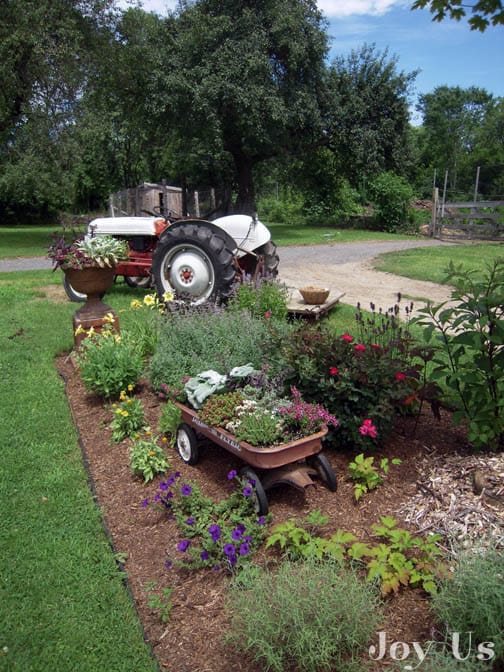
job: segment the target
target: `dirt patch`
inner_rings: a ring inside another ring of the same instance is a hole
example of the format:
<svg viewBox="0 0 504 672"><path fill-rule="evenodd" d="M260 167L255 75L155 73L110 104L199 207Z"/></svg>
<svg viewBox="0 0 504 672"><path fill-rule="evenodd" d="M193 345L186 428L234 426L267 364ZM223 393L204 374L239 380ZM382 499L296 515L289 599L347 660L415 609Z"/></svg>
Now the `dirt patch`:
<svg viewBox="0 0 504 672"><path fill-rule="evenodd" d="M43 296L40 298L43 299L48 300L54 303L64 303L68 302L68 297L62 285L46 285L48 286L37 287L36 291L40 292Z"/></svg>
<svg viewBox="0 0 504 672"><path fill-rule="evenodd" d="M116 551L126 556L125 568L134 600L148 639L161 668L181 672L219 672L223 671L262 672L262 667L243 655L233 652L222 640L230 626L230 616L226 604L230 577L221 571L191 571L173 566L167 570L165 561L180 555L176 549L179 536L175 523L162 512L141 506L142 501L156 492L159 481L145 485L142 480L132 477L129 467L127 443L111 444L108 426L113 415L97 397L87 394L69 359L59 358L56 365L66 381L66 391L99 505ZM331 449L325 451L339 479L338 492L332 493L320 481L302 493L286 486L272 490L269 499L274 525L291 517L302 518L316 508L331 518L323 533L328 535L340 528L352 532L361 540L368 541L371 527L384 514L394 515L404 527L417 531L399 513L420 493L417 482L421 476L417 469L427 455L435 454L438 461L458 455L462 460L469 450L463 430L454 427L447 413L437 422L428 411L421 415L416 432L414 418L400 418L383 449L377 452L377 457L400 458L403 463L390 469L385 483L356 504L353 497L353 486L346 476L349 461L355 454ZM436 635L436 627L426 595L421 590L404 590L397 596L386 601L384 622L379 626L393 639L407 642L428 640ZM228 471L242 466L237 457L206 441L199 463L193 466L184 465L173 450L172 464L186 480L196 482L205 494L221 500L229 493ZM161 623L158 613L148 607L145 586L154 580L159 590L173 587L171 619L168 624ZM135 395L142 400L150 427L157 428L161 408L159 401L145 382ZM259 558L260 562L277 561L278 555L270 551ZM383 661L377 669L387 669Z"/></svg>

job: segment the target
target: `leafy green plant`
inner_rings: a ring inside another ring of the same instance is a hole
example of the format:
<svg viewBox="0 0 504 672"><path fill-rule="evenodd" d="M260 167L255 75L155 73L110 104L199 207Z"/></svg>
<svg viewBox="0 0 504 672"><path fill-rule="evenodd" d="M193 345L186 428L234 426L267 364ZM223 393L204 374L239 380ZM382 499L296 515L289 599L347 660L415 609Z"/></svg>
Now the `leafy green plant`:
<svg viewBox="0 0 504 672"><path fill-rule="evenodd" d="M143 297L142 301L135 299L130 302L130 309L134 314L134 319L129 320L128 329L128 335L131 341L136 344L144 359L151 357L154 353L156 349L162 325L164 321L164 312L166 303L174 299L174 295L170 293L165 293L162 301L154 294L148 294Z"/></svg>
<svg viewBox="0 0 504 672"><path fill-rule="evenodd" d="M365 458L362 452L349 464L349 474L354 483L354 498L358 501L362 495L378 487L383 481L383 476L379 473L378 469L374 463L374 457L370 456ZM380 462L380 469L384 474L388 473L389 468L389 458L383 458ZM396 465L401 463L400 458L393 458L390 463Z"/></svg>
<svg viewBox="0 0 504 672"><path fill-rule="evenodd" d="M266 542L266 548L277 546L290 558L296 560L314 558L319 559L328 558L362 564L367 569L367 580L379 582L383 596L398 592L401 586L422 587L428 594L436 591L435 578L439 576L443 567L438 561L438 557L443 554L436 545L440 535L431 535L426 539L412 535L406 530L397 527L397 522L393 517L383 516L380 525L373 526L374 536L386 540L377 544L368 544L358 541L354 535L340 529L328 539L313 535L307 528L307 521L302 521L300 525L293 520L289 520L274 527Z"/></svg>
<svg viewBox="0 0 504 672"><path fill-rule="evenodd" d="M390 172L384 172L376 177L369 185L369 194L374 207L375 218L380 231L395 232L406 220L409 206L413 198L413 191L411 187L404 178Z"/></svg>
<svg viewBox="0 0 504 672"><path fill-rule="evenodd" d="M380 619L380 608L376 592L353 573L336 562L317 562L313 560L300 563L283 561L275 572L254 567L233 584L228 601L228 607L232 614L228 639L239 651L248 652L262 668L278 672L294 668L302 672L329 672L336 669L341 672L356 672L362 669L362 655Z"/></svg>
<svg viewBox="0 0 504 672"><path fill-rule="evenodd" d="M127 258L127 245L126 241L108 236L77 236L72 233L68 241L66 231L62 233L54 233L52 242L49 247L47 256L52 260L54 269L58 268L67 269L82 269L94 266L105 267L113 267L120 261Z"/></svg>
<svg viewBox="0 0 504 672"><path fill-rule="evenodd" d="M160 593L156 592L157 586L157 581L150 581L145 586L145 590L147 598L147 603L148 607L158 612L162 623L169 622L170 618L173 605L172 605L171 600L173 589L171 588L163 588Z"/></svg>
<svg viewBox="0 0 504 672"><path fill-rule="evenodd" d="M252 413L247 413L241 416L240 421L235 431L236 437L239 441L244 441L255 446L265 446L272 445L281 441L283 434L282 427L278 417L270 412L262 410L256 411Z"/></svg>
<svg viewBox="0 0 504 672"><path fill-rule="evenodd" d="M448 632L472 632L475 643L493 642L495 654L494 662L504 662L504 582L502 550L491 547L484 550L473 550L464 552L455 563L454 571L451 575L438 583L438 592L433 596L432 607L435 615L445 626Z"/></svg>
<svg viewBox="0 0 504 672"><path fill-rule="evenodd" d="M224 427L236 415L236 408L240 406L244 400L242 394L238 391L228 392L220 394L214 394L207 398L199 412L200 419L209 425Z"/></svg>
<svg viewBox="0 0 504 672"><path fill-rule="evenodd" d="M256 318L261 318L283 320L287 318L288 311L287 307L288 299L288 291L285 286L281 284L276 280L264 278L259 278L256 280L249 280L238 285L235 295L228 303L228 310L235 312L247 311Z"/></svg>
<svg viewBox="0 0 504 672"><path fill-rule="evenodd" d="M238 476L235 470L228 472L228 480L236 485L233 491L224 499L218 503L203 495L197 484L183 481L179 472L174 473L160 483L158 492L150 499L144 499L142 506L161 505L174 516L182 537L177 544L177 557L175 562L194 569L206 568L219 569L235 573L250 565L253 554L261 545L265 537L268 518L263 516L257 517L253 496L253 484L247 478ZM173 561L170 557L165 564L168 568Z"/></svg>
<svg viewBox="0 0 504 672"><path fill-rule="evenodd" d="M112 324L106 323L100 333L90 332L86 338L81 342L79 350L76 355L76 360L79 367L81 377L87 389L106 399L117 398L122 390L127 389L129 385L135 386L143 371L143 360L135 344L116 332Z"/></svg>
<svg viewBox="0 0 504 672"><path fill-rule="evenodd" d="M142 435L137 435L134 439L130 448L130 465L133 473L143 476L145 482L152 480L156 474L165 472L169 467L169 462L166 454L163 448L158 445L156 438L152 436L150 430L146 430ZM166 442L165 437L162 442Z"/></svg>
<svg viewBox="0 0 504 672"><path fill-rule="evenodd" d="M163 406L162 408L158 426L159 431L164 435L168 435L170 444L172 446L175 444L177 428L182 423L182 413L179 407L174 404L170 399Z"/></svg>
<svg viewBox="0 0 504 672"><path fill-rule="evenodd" d="M445 400L455 406L454 421L467 420L469 439L476 448L504 449L504 259L499 259L488 267L483 279L475 279L473 271L464 271L450 263L447 273L447 280L455 283L461 288L453 291L451 304L429 305L419 311L420 315L414 322L422 326L425 340L429 343L433 340L437 347L437 352L433 360L434 365L430 373L430 379L439 383L445 392Z"/></svg>
<svg viewBox="0 0 504 672"><path fill-rule="evenodd" d="M128 391L122 390L120 393L120 403L112 405L113 413L113 419L110 425L112 432L112 441L118 443L126 438L134 435L145 427L145 415L143 405L140 399L136 399L129 396L127 392L131 392L134 386L130 385Z"/></svg>

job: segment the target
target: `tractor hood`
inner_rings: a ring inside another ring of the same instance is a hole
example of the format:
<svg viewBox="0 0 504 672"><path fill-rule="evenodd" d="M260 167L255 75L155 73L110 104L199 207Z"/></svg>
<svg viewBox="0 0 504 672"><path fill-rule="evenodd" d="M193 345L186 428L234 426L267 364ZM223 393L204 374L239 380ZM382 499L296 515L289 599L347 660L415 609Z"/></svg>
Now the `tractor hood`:
<svg viewBox="0 0 504 672"><path fill-rule="evenodd" d="M265 244L271 239L270 233L266 226L258 220L246 215L241 215L237 214L221 217L213 220L213 224L227 232L235 241L238 248L238 256L242 256L246 253L251 252Z"/></svg>

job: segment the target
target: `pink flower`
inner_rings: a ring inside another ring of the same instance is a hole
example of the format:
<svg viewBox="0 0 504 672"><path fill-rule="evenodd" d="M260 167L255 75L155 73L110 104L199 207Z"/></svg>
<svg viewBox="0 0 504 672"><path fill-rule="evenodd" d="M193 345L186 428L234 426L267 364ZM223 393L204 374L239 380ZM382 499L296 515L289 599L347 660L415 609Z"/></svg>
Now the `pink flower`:
<svg viewBox="0 0 504 672"><path fill-rule="evenodd" d="M381 346L380 345L376 343L372 343L371 345L371 349L372 348L376 350L380 350L381 348Z"/></svg>
<svg viewBox="0 0 504 672"><path fill-rule="evenodd" d="M354 347L354 351L357 352L364 352L366 349L364 345L362 344L356 344Z"/></svg>
<svg viewBox="0 0 504 672"><path fill-rule="evenodd" d="M341 336L341 340L346 341L344 342L350 343L354 340L352 336L350 334L346 333Z"/></svg>
<svg viewBox="0 0 504 672"><path fill-rule="evenodd" d="M405 380L406 376L406 374L401 372L399 372L394 375L396 376L394 376L397 381L401 381Z"/></svg>
<svg viewBox="0 0 504 672"><path fill-rule="evenodd" d="M264 317L268 319L269 318L271 317L271 313L270 311L266 311L268 312L264 313Z"/></svg>
<svg viewBox="0 0 504 672"><path fill-rule="evenodd" d="M359 428L359 431L362 436L368 436L371 438L377 438L377 432L376 428L373 424L371 419L365 419L362 424Z"/></svg>
<svg viewBox="0 0 504 672"><path fill-rule="evenodd" d="M330 367L329 372L329 373L331 376L335 376L339 374L339 370L338 368L333 366L334 367Z"/></svg>

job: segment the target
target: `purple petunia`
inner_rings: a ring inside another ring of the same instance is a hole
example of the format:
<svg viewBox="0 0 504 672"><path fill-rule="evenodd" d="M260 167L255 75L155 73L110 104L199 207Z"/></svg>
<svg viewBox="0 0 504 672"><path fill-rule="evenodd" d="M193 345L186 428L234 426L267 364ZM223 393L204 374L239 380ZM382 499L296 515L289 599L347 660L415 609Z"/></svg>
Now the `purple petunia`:
<svg viewBox="0 0 504 672"><path fill-rule="evenodd" d="M183 539L185 540L181 540L177 545L177 549L181 552L185 552L188 548L190 544L190 542L191 541Z"/></svg>
<svg viewBox="0 0 504 672"><path fill-rule="evenodd" d="M245 487L244 487L242 492L245 497L249 497L251 496L253 491L251 487L247 486Z"/></svg>
<svg viewBox="0 0 504 672"><path fill-rule="evenodd" d="M148 498L147 498L142 501L141 506L144 508L148 506L149 505L149 501Z"/></svg>
<svg viewBox="0 0 504 672"><path fill-rule="evenodd" d="M168 482L164 482L164 481L159 484L159 489L163 491L169 490L168 489L169 487Z"/></svg>
<svg viewBox="0 0 504 672"><path fill-rule="evenodd" d="M237 528L232 532L231 536L234 541L237 541L241 539L243 534L242 530L241 530L238 528Z"/></svg>
<svg viewBox="0 0 504 672"><path fill-rule="evenodd" d="M233 555L228 556L228 561L231 566L232 566L236 565L237 561L237 558L236 554L231 554Z"/></svg>
<svg viewBox="0 0 504 672"><path fill-rule="evenodd" d="M172 562L171 560L167 559L165 562L165 567L166 569L170 569L171 568L173 563Z"/></svg>
<svg viewBox="0 0 504 672"><path fill-rule="evenodd" d="M212 524L208 529L209 534L210 533L211 537L214 542L218 540L220 538L221 534L221 530L219 526L215 524Z"/></svg>
<svg viewBox="0 0 504 672"><path fill-rule="evenodd" d="M266 520L264 516L260 516L258 519L257 523L258 525L262 525L266 524Z"/></svg>
<svg viewBox="0 0 504 672"><path fill-rule="evenodd" d="M192 489L190 485L184 484L181 488L181 493L183 496L187 496L191 495L192 491Z"/></svg>
<svg viewBox="0 0 504 672"><path fill-rule="evenodd" d="M230 556L235 555L236 551L234 544L229 543L224 546L223 551L224 554L229 557Z"/></svg>
<svg viewBox="0 0 504 672"><path fill-rule="evenodd" d="M192 517L187 518L185 522L188 525L193 525L195 522L195 518L191 516Z"/></svg>
<svg viewBox="0 0 504 672"><path fill-rule="evenodd" d="M235 470L231 470L228 474L227 476L228 480L233 480L237 475L237 471Z"/></svg>
<svg viewBox="0 0 504 672"><path fill-rule="evenodd" d="M209 559L209 552L205 550L201 552L200 557L202 561L205 561Z"/></svg>
<svg viewBox="0 0 504 672"><path fill-rule="evenodd" d="M241 544L239 550L239 554L243 556L243 555L247 555L250 551L250 545L246 542Z"/></svg>

